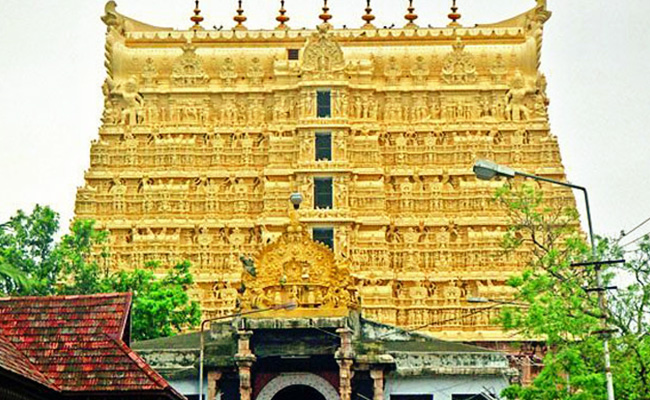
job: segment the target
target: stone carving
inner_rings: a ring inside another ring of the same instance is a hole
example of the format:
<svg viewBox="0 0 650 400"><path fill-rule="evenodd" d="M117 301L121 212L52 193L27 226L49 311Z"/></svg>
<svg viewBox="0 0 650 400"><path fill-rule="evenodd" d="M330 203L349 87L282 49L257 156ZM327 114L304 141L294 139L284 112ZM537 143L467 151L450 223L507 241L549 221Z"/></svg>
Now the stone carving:
<svg viewBox="0 0 650 400"><path fill-rule="evenodd" d="M191 87L205 85L211 80L204 70L201 59L196 53L196 48L189 42L183 46L183 55L179 57L174 66L171 77L171 81L175 86L184 87Z"/></svg>
<svg viewBox="0 0 650 400"><path fill-rule="evenodd" d="M341 71L345 68L345 62L343 52L339 44L334 41L328 31L329 29L327 24L323 24L318 27L317 32L310 37L303 52L303 58L301 67L302 71L314 74L318 76L327 76L333 73Z"/></svg>
<svg viewBox="0 0 650 400"><path fill-rule="evenodd" d="M233 59L228 56L223 62L221 68L220 77L223 82L226 86L231 86L236 82L234 81L239 77L235 69L235 65Z"/></svg>
<svg viewBox="0 0 650 400"><path fill-rule="evenodd" d="M117 88L117 90L120 94L122 98L122 110L120 118L120 122L123 124L132 126L143 122L142 110L144 105L144 99L140 93L135 77L130 77L129 79Z"/></svg>
<svg viewBox="0 0 650 400"><path fill-rule="evenodd" d="M157 84L158 72L153 59L150 56L145 62L145 66L143 67L142 76L142 82L145 87L152 87Z"/></svg>
<svg viewBox="0 0 650 400"><path fill-rule="evenodd" d="M402 75L402 71L400 66L396 58L397 57L390 57L387 63L385 68L384 73L388 84L394 84L398 83Z"/></svg>
<svg viewBox="0 0 650 400"><path fill-rule="evenodd" d="M347 314L347 310L358 306L356 297L350 283L349 268L336 262L334 255L325 245L312 241L304 225L298 224L295 213L285 233L272 243L267 245L252 259L258 270L255 276L246 270L242 274L242 281L246 288L242 300L244 310L295 302L303 315L308 314L310 309L318 308L317 312L328 310L329 315L340 313Z"/></svg>
<svg viewBox="0 0 650 400"><path fill-rule="evenodd" d="M298 191L305 197L299 212L307 236L316 225L335 229L333 252L324 248L313 253L348 273L350 294L342 289L325 292L320 281L298 277L297 284L246 288L246 301L262 305L295 298L304 302L295 315L308 315L327 300L324 312L343 313L349 297L359 290L364 317L413 328L426 325L429 332L465 340L500 338L498 327L490 325L496 312L475 313L479 306L465 302L468 294L507 298L504 281L527 263L524 252L504 255L499 246L508 218L491 200L496 185L475 180L469 167L480 156L528 170L562 170L557 142L548 129L546 78L533 68L540 49L543 22L549 15L542 1L525 18L508 21L502 28L467 27L457 31L462 40L432 28L395 36L399 31L345 30L322 26L314 34L293 30L272 33L255 31L186 33L140 24L116 12L114 2L107 3L104 20L108 27L105 48L104 112L98 138L92 142L89 170L77 195L76 218L95 219L99 227L110 230L108 267L123 268L160 260L161 270L187 258L192 264L197 282L196 294L206 316L220 316L236 310L242 270L240 256L254 257L287 234L290 193ZM333 177L333 209L314 208L314 177ZM314 157L315 132L332 132L332 161L316 162ZM331 90L331 118L316 118L317 90ZM287 60L286 50L307 39L298 60ZM570 203L570 197L547 193L553 205ZM286 263L287 271L318 268L298 263ZM179 48L187 36L193 38L182 53Z"/></svg>
<svg viewBox="0 0 650 400"><path fill-rule="evenodd" d="M425 84L429 76L430 71L425 61L424 57L418 56L414 65L411 70L411 75L415 84Z"/></svg>
<svg viewBox="0 0 650 400"><path fill-rule="evenodd" d="M264 76L264 72L261 65L259 58L255 57L251 61L251 63L248 69L246 77L250 80L250 84L254 86L258 86L262 84Z"/></svg>
<svg viewBox="0 0 650 400"><path fill-rule="evenodd" d="M453 51L445 57L442 72L442 77L445 82L449 84L467 84L476 82L478 76L476 67L472 55L465 51L465 46L460 37L458 37L453 45L452 44Z"/></svg>
<svg viewBox="0 0 650 400"><path fill-rule="evenodd" d="M526 82L521 72L517 71L514 77L510 88L506 96L508 104L506 111L509 120L516 121L526 120L530 119L531 113L526 104L527 95L532 92L532 89L526 87Z"/></svg>
<svg viewBox="0 0 650 400"><path fill-rule="evenodd" d="M492 81L496 84L500 84L505 83L504 78L507 74L507 67L504 60L502 54L497 54L495 60L493 64L490 68L490 72L492 76Z"/></svg>

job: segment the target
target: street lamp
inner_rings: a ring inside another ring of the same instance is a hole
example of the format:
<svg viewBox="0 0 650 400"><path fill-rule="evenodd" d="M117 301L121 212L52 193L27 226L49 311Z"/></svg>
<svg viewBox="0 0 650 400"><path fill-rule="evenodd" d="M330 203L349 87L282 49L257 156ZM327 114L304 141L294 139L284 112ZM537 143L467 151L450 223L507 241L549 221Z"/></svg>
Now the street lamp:
<svg viewBox="0 0 650 400"><path fill-rule="evenodd" d="M584 195L591 248L592 252L593 261L596 261L597 253L593 231L588 195L586 188L566 182L559 181L519 171L514 170L508 167L500 165L488 160L479 160L473 165L473 170L477 178L483 180L490 180L496 177L514 178L515 176L519 176L566 187L582 191ZM608 400L615 400L611 368L610 355L607 337L603 336L603 341L605 368L608 396ZM599 306L604 315L608 314L605 302L605 295L602 289L602 278L600 265L596 265L596 275L598 288Z"/></svg>
<svg viewBox="0 0 650 400"><path fill-rule="evenodd" d="M291 194L289 199L293 206L295 210L298 210L303 200L303 195L300 193L296 192Z"/></svg>
<svg viewBox="0 0 650 400"><path fill-rule="evenodd" d="M297 303L293 302L283 304L275 305L267 308L254 310L251 311L234 313L219 317L203 320L201 324L200 335L200 349L199 372L199 398L202 399L204 390L203 384L204 366L205 338L204 337L205 327L207 323L253 314L276 310L293 310L297 308Z"/></svg>

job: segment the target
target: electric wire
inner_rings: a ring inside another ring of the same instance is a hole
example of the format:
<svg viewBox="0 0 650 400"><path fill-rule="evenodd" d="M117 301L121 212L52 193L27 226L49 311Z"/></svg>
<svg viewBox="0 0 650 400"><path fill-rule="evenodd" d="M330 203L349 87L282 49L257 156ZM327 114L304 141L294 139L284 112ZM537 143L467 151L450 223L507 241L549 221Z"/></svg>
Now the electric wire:
<svg viewBox="0 0 650 400"><path fill-rule="evenodd" d="M650 217L648 218L639 224L629 231L627 232L623 232L621 238L619 238L617 242L628 236L640 228L647 223L650 222Z"/></svg>
<svg viewBox="0 0 650 400"><path fill-rule="evenodd" d="M488 307L479 308L467 314L461 316L440 321L436 321L423 325L413 328L402 331L402 332L409 333L413 332L432 326L443 324L448 322L452 322L470 317L474 315L479 314L492 309L503 306L503 304L495 304ZM378 336L373 340L380 340L395 333L393 332L388 332Z"/></svg>
<svg viewBox="0 0 650 400"><path fill-rule="evenodd" d="M650 231L632 241L620 246L621 248L625 248L642 240L649 235L650 235Z"/></svg>

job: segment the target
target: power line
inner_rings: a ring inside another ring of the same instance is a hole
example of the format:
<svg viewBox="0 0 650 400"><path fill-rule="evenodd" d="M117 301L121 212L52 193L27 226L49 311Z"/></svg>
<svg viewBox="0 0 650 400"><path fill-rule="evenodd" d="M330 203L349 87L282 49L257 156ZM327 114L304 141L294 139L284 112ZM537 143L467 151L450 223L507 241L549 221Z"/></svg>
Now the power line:
<svg viewBox="0 0 650 400"><path fill-rule="evenodd" d="M650 217L648 218L636 226L631 230L628 232L623 232L621 237L617 242L624 238L624 237L628 236L635 231L640 228L647 223L650 222Z"/></svg>
<svg viewBox="0 0 650 400"><path fill-rule="evenodd" d="M503 304L497 304L487 307L479 308L467 314L461 316L448 319L440 321L436 321L423 325L417 327L402 331L401 332L405 333L409 333L413 332L432 326L440 325L446 323L464 319L470 317L474 315L479 314L497 307L503 306ZM385 337L392 335L395 332L388 332L382 335L381 335L373 340L380 340Z"/></svg>
<svg viewBox="0 0 650 400"><path fill-rule="evenodd" d="M647 233L628 243L620 246L622 247L620 248L624 248L636 243L648 236L650 233L650 232L647 232Z"/></svg>

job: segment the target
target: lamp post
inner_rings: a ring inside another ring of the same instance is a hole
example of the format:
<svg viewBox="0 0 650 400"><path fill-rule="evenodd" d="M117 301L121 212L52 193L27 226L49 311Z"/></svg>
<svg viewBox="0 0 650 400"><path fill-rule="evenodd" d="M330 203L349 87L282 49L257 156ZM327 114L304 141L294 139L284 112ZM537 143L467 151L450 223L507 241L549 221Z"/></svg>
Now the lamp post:
<svg viewBox="0 0 650 400"><path fill-rule="evenodd" d="M488 160L479 160L473 165L473 170L477 178L483 180L490 180L496 177L514 178L515 176L519 176L566 187L582 191L584 195L589 233L593 262L597 257L597 252L593 230L588 195L586 188L566 182L559 181L515 170L508 167L500 165ZM603 343L606 380L607 386L608 400L615 400L608 339L604 335ZM598 288L598 295L599 307L604 316L609 314L606 306L604 290L602 290L602 277L600 265L596 265L596 276Z"/></svg>
<svg viewBox="0 0 650 400"><path fill-rule="evenodd" d="M204 337L205 327L207 323L238 317L246 315L255 314L275 310L294 310L297 306L296 302L285 303L286 304L275 305L267 308L229 314L224 316L203 320L200 329L200 346L199 369L199 398L203 399L204 389L203 384L204 366L205 338Z"/></svg>

